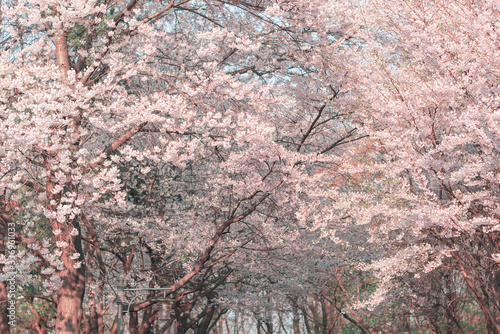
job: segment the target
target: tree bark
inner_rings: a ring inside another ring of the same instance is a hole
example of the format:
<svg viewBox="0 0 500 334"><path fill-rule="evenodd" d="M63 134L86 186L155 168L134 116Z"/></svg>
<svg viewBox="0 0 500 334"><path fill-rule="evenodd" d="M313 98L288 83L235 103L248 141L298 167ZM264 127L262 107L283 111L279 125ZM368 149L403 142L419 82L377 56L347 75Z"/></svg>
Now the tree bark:
<svg viewBox="0 0 500 334"><path fill-rule="evenodd" d="M59 241L69 242L69 246L61 249L63 252L61 259L65 268L60 271L59 275L62 281L62 285L57 292L57 299L58 299L55 329L55 334L73 334L79 331L83 314L82 303L84 297L85 287L85 281L84 268L83 263L80 268L75 268L76 260L70 259L74 253L80 253L80 258L76 261L83 261L83 255L80 235L74 236L70 235L70 231L73 227L80 231L80 227L77 219L73 219L72 224L61 224L55 220L50 222L54 231L57 227L63 232L55 238ZM67 31L63 29L54 38L55 51L58 65L61 74L61 81L66 85L68 81L68 73L70 66L67 43ZM47 186L46 193L49 199L53 196L51 191L54 186L54 182L50 175L47 181ZM47 170L51 170L51 165L47 162ZM49 209L55 211L56 208L49 205ZM59 198L55 198L58 202Z"/></svg>
<svg viewBox="0 0 500 334"><path fill-rule="evenodd" d="M55 38L53 41L55 48L56 55L58 68L61 72L61 79L63 83L67 83L67 73L70 69L70 65L68 53L67 42L67 31L61 31Z"/></svg>
<svg viewBox="0 0 500 334"><path fill-rule="evenodd" d="M56 334L71 334L78 333L83 315L82 303L85 290L85 282L84 267L76 269L74 265L76 261L70 258L73 253L81 253L81 242L80 238L70 236L69 233L60 233L65 235L68 241L72 239L73 243L64 249L61 259L64 264L65 268L61 271L59 276L62 280L62 285L57 292L58 305L57 303Z"/></svg>

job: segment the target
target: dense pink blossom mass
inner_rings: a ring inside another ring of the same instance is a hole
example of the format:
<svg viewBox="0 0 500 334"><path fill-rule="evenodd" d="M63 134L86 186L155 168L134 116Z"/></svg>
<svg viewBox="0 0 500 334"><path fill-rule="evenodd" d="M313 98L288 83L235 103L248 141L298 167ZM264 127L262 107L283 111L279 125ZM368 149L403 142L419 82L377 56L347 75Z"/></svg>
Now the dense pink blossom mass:
<svg viewBox="0 0 500 334"><path fill-rule="evenodd" d="M500 89L500 5L494 0L372 0L362 1L336 0L71 0L4 0L0 10L0 333L219 333L439 333L500 333ZM160 310L167 301L171 311L167 320Z"/></svg>

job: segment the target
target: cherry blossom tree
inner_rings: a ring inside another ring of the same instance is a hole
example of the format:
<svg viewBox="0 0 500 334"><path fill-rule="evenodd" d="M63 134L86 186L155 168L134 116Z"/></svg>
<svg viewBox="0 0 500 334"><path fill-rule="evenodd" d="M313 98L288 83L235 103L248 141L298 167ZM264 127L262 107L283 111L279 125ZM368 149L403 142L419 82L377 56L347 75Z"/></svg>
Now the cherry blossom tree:
<svg viewBox="0 0 500 334"><path fill-rule="evenodd" d="M104 312L114 299L112 292L121 275L129 286L170 286L180 333L192 328L206 328L228 302L231 291L220 287L233 277L240 282L274 276L263 271L273 264L271 256L261 260L260 253L280 250L280 258L298 263L286 277L306 266L306 258L296 261L286 254L310 249L300 238L317 238L318 225L303 217L332 209L321 190L327 187L328 169L338 161L333 151L360 137L350 120L352 103L344 61L350 35L344 14L349 3L316 1L162 1L32 1L2 2L1 106L0 113L0 184L3 236L15 225L16 264L5 270L1 280L15 279L26 301L42 300L55 309L53 324L56 333L104 332L107 319L114 314ZM158 299L152 292L146 301L130 305L129 331L147 333L158 315L154 305ZM35 303L30 303L37 330L43 332L52 320L41 316ZM0 329L8 333L4 309ZM5 298L6 283L0 286L0 298ZM316 199L317 207L311 207L308 199ZM88 310L81 305L85 297L88 301ZM332 216L326 213L322 224ZM116 322L108 330L116 331Z"/></svg>
<svg viewBox="0 0 500 334"><path fill-rule="evenodd" d="M389 299L391 290L396 295L414 287L437 268L444 266L453 268L449 275L462 277L484 317L488 332L499 332L498 277L499 180L498 175L499 129L498 92L498 7L496 1L370 1L360 4L351 17L359 29L356 35L360 51L351 58L358 75L360 107L356 115L363 132L369 136L364 152L345 150L346 162L343 172L347 179L344 190L336 193L337 207L358 224L369 227L371 245L381 251L364 268L376 271L381 287L365 305L372 306Z"/></svg>
<svg viewBox="0 0 500 334"><path fill-rule="evenodd" d="M314 1L249 0L89 1L32 0L1 2L0 78L0 240L1 261L0 303L0 332L10 332L7 304L14 299L31 313L20 326L41 333L53 328L56 333L117 332L114 304L116 286L123 283L130 287L168 287L173 309L172 318L160 330L175 326L178 333L212 331L223 314L252 314L260 330L284 327L283 314L292 315L294 332L300 332L299 323L324 332L332 331L341 319L364 332L393 331L396 318L402 331L425 326L435 331L467 331L468 308L481 310L488 333L499 332L499 198L498 7L495 1ZM158 318L158 294L152 291L143 299L128 305L127 328L132 333L148 333ZM361 307L377 312L385 308L378 324L371 323ZM379 288L365 299L374 280Z"/></svg>

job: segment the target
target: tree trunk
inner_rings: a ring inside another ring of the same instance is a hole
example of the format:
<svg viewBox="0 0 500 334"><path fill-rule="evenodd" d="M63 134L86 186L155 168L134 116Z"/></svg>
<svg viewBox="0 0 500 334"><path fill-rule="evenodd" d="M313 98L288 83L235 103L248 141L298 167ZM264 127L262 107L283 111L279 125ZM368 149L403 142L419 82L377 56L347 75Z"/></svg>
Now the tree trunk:
<svg viewBox="0 0 500 334"><path fill-rule="evenodd" d="M63 282L57 293L58 301L57 307L56 330L56 334L71 334L78 333L83 315L82 303L85 290L85 279L83 266L77 269L74 268L75 261L69 257L74 253L81 253L81 241L79 238L74 238L74 241L78 240L80 245L75 245L66 247L62 256L62 260L65 267L60 273L60 277ZM68 232L67 236L71 238Z"/></svg>
<svg viewBox="0 0 500 334"><path fill-rule="evenodd" d="M57 294L58 302L55 329L55 334L71 334L78 333L83 315L82 302L84 297L85 287L85 283L84 266L75 268L76 261L83 261L83 255L81 239L80 235L74 236L70 235L70 231L73 227L80 231L79 223L77 219L73 219L73 224L68 224L60 223L56 220L50 222L53 230L58 228L63 232L57 236L55 240L68 242L69 246L61 249L63 252L61 259L65 268L59 274L62 281L62 286L58 289ZM68 80L68 72L70 68L67 43L67 31L61 29L54 39L55 50L58 66L61 73L61 81L67 85ZM58 203L60 199L52 195L52 190L55 184L50 164L46 160L47 168L51 172L47 181L46 192L49 202L52 196ZM77 260L71 259L74 253L79 253L81 257ZM57 210L54 204L47 207L53 211ZM58 15L56 7L56 15Z"/></svg>
<svg viewBox="0 0 500 334"><path fill-rule="evenodd" d="M56 236L56 242L66 242L68 246L59 248L62 252L61 259L64 269L59 272L59 276L62 280L62 284L57 291L57 311L55 329L55 334L71 334L78 333L83 315L82 303L85 291L85 273L83 261L84 260L82 246L80 225L76 217L70 224L66 223L60 223L56 220L51 220L51 226L53 230L61 230L60 234ZM53 173L48 175L46 192L49 199L59 200L57 197L52 195L52 189L54 188ZM54 205L48 205L49 209L55 211L56 209ZM78 231L77 235L70 234L73 229ZM72 257L76 253L80 254L79 258L75 259Z"/></svg>
<svg viewBox="0 0 500 334"><path fill-rule="evenodd" d="M453 256L456 261L463 276L467 284L472 291L476 297L476 300L480 307L483 313L486 323L486 328L488 333L494 333L496 332L500 333L500 325L493 316L490 311L488 305L479 291L471 278L467 272L459 256L456 252L452 252Z"/></svg>
<svg viewBox="0 0 500 334"><path fill-rule="evenodd" d="M300 334L300 318L296 307L294 307L293 310L293 334Z"/></svg>
<svg viewBox="0 0 500 334"><path fill-rule="evenodd" d="M212 321L215 310L215 308L211 307L209 307L209 310L202 319L198 327L194 332L196 334L203 334L208 333L208 329Z"/></svg>
<svg viewBox="0 0 500 334"><path fill-rule="evenodd" d="M139 321L138 316L139 316L138 312L130 312L129 315L129 330L131 334L137 334L139 331Z"/></svg>

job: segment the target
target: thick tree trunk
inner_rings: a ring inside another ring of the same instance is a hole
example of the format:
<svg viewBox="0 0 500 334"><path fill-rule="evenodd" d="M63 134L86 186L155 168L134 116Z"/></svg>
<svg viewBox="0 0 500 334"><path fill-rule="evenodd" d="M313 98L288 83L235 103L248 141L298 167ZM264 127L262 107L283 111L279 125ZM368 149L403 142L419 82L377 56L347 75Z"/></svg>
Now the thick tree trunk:
<svg viewBox="0 0 500 334"><path fill-rule="evenodd" d="M71 224L62 224L56 221L51 222L52 230L59 229L63 232L55 238L59 241L69 242L69 246L61 249L63 252L61 259L65 268L59 274L62 281L62 286L58 289L57 294L58 303L55 330L56 334L71 334L78 333L83 315L82 302L84 297L85 287L85 283L84 266L79 267L75 267L76 261L83 261L83 255L81 239L80 235L75 236L69 235L73 227L80 231L79 223L75 218ZM67 31L61 30L54 38L55 51L57 60L58 67L61 72L61 79L63 83L67 83L68 79L67 75L70 67L67 44ZM52 195L52 189L54 186L53 171L47 181L47 186L46 193L50 201ZM80 258L77 260L70 258L76 253L80 253ZM57 207L49 205L50 210L55 211ZM60 198L54 198L58 203ZM51 167L49 162L46 167Z"/></svg>
<svg viewBox="0 0 500 334"><path fill-rule="evenodd" d="M63 286L58 289L58 301L56 325L56 334L71 334L78 333L80 327L81 319L83 314L82 309L82 303L85 285L83 276L80 272L80 270L64 269L60 276L63 281Z"/></svg>
<svg viewBox="0 0 500 334"><path fill-rule="evenodd" d="M77 269L74 268L75 261L69 257L74 253L81 253L81 241L78 237L72 240L80 245L71 245L65 248L62 256L62 260L66 268L60 272L60 277L63 282L57 293L58 300L56 324L56 334L71 334L78 333L83 315L82 303L85 290L85 278L83 266ZM71 238L68 232L67 236Z"/></svg>
<svg viewBox="0 0 500 334"><path fill-rule="evenodd" d="M60 230L60 234L56 235L56 242L63 242L68 244L64 247L59 248L62 252L61 259L64 269L59 272L59 276L62 281L62 285L57 289L57 311L55 329L55 334L73 334L79 332L83 314L82 303L85 291L85 273L83 261L83 255L80 226L76 217L71 224L65 223L60 223L56 220L51 220L51 226L53 230ZM46 191L49 200L59 201L58 195L53 195L54 181L54 173L50 173L47 179L47 187ZM47 207L53 211L57 210L56 206L51 204ZM74 228L78 231L77 235L70 233ZM73 258L75 253L80 254L79 258Z"/></svg>

